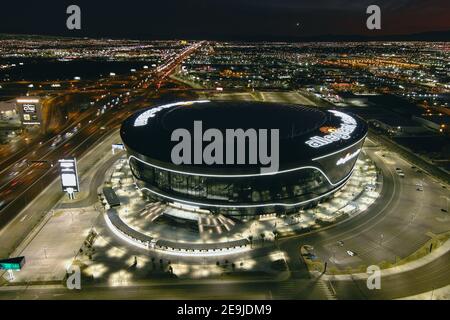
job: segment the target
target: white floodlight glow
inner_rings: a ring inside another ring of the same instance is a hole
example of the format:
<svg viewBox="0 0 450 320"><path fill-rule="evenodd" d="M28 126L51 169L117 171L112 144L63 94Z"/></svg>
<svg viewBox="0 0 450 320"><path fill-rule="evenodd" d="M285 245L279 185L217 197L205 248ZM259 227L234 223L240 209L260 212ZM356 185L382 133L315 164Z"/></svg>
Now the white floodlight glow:
<svg viewBox="0 0 450 320"><path fill-rule="evenodd" d="M338 159L338 162L337 160L336 165L340 165L344 164L350 160L356 157L357 157L360 152L360 149L359 149L352 153L348 153L342 158Z"/></svg>
<svg viewBox="0 0 450 320"><path fill-rule="evenodd" d="M17 101L16 99L17 103L39 103L39 99L17 99Z"/></svg>
<svg viewBox="0 0 450 320"><path fill-rule="evenodd" d="M72 186L76 186L77 184L76 179L76 175L74 174L61 174L61 177L63 186L68 187Z"/></svg>
<svg viewBox="0 0 450 320"><path fill-rule="evenodd" d="M199 100L197 101L190 101L178 102L162 105L148 110L139 115L135 120L134 125L134 127L144 126L148 124L148 119L154 117L156 113L164 109L165 109L177 106L184 106L193 104L198 103L202 103L211 102L208 100Z"/></svg>

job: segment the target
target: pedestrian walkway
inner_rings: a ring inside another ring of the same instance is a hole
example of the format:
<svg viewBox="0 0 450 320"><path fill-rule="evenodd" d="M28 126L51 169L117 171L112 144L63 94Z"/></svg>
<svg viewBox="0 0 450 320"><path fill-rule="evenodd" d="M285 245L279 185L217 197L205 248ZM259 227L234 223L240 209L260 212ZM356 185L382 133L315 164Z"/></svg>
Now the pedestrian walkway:
<svg viewBox="0 0 450 320"><path fill-rule="evenodd" d="M450 285L447 285L447 286L430 291L419 294L412 296L405 297L398 300L450 300Z"/></svg>
<svg viewBox="0 0 450 320"><path fill-rule="evenodd" d="M26 263L21 271L15 273L15 279L13 283L40 281L57 281L62 280L65 276L67 268L71 265L72 258L77 255L79 250L82 246L90 231L94 221L99 214L93 207L84 209L68 209L56 210L48 221L27 246L18 255L26 257Z"/></svg>

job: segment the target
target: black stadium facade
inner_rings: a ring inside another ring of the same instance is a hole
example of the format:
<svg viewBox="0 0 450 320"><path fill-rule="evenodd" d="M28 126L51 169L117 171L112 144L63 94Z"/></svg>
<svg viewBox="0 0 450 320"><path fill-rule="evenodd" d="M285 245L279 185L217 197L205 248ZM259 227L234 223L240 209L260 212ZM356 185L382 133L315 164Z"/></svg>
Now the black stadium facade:
<svg viewBox="0 0 450 320"><path fill-rule="evenodd" d="M150 197L188 207L207 209L211 211L244 216L269 213L287 213L314 206L327 199L344 186L350 177L367 133L367 124L359 117L334 110L318 109L296 105L290 105L274 103L208 101L198 101L173 103L139 111L123 122L121 129L121 137L128 153L128 160L138 187ZM178 128L185 128L194 135L194 121L202 121L203 129L214 128L224 132L230 128L239 129L279 129L279 166L276 172L262 173L260 165L250 164L174 164L171 157L171 150L177 143L171 140L172 132Z"/></svg>

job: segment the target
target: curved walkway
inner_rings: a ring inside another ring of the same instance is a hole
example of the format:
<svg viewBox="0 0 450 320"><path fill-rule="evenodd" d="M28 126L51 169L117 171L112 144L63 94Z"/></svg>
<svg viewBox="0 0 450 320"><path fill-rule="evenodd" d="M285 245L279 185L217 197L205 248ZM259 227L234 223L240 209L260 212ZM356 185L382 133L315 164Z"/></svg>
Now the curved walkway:
<svg viewBox="0 0 450 320"><path fill-rule="evenodd" d="M162 239L156 239L133 229L123 222L114 208L106 210L105 219L108 226L118 237L138 247L150 250L162 250L168 253L175 254L202 256L232 254L249 250L250 241L246 239L235 240L226 242L208 243L200 243L178 242Z"/></svg>

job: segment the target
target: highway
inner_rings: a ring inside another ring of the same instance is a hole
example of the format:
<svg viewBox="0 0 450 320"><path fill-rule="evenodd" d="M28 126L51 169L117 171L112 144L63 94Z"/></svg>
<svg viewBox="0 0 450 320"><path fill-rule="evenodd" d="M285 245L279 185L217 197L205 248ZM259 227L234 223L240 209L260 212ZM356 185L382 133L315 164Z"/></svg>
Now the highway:
<svg viewBox="0 0 450 320"><path fill-rule="evenodd" d="M59 159L66 157L78 157L86 151L90 146L107 133L119 126L124 119L134 111L146 105L145 103L155 93L154 86L158 89L163 81L183 60L204 43L198 42L182 51L161 65L152 77L146 75L145 79L139 79L132 87L130 95L134 102L105 105L105 113L96 114L98 108L93 108L83 116L82 120L73 124L71 128L66 129L63 133L71 131L71 136L63 139L56 145L52 145L56 137L41 143L37 143L2 162L2 170L0 174L0 197L1 201L0 214L0 227L4 226L51 181L57 176L57 168L56 164ZM46 162L30 164L29 160L37 160ZM142 88L148 88L152 89L138 90ZM76 132L72 131L78 126Z"/></svg>

